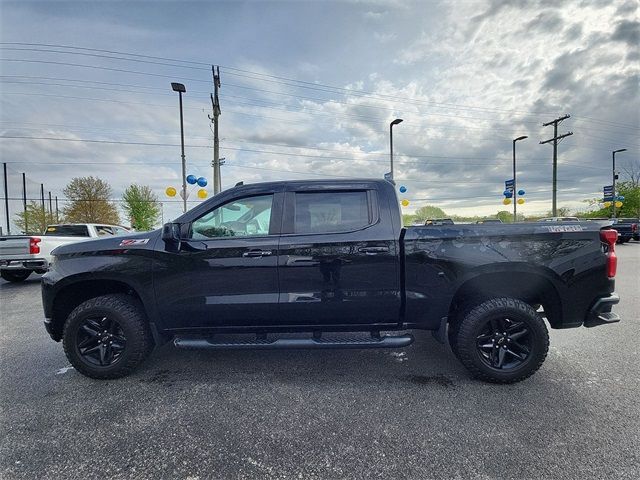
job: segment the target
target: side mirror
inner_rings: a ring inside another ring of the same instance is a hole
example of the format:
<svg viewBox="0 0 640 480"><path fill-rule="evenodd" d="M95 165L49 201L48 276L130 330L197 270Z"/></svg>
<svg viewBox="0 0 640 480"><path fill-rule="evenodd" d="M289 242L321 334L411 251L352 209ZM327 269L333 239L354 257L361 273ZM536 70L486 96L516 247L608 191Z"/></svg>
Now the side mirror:
<svg viewBox="0 0 640 480"><path fill-rule="evenodd" d="M177 223L167 223L163 225L162 238L165 241L176 243L180 243L181 233L181 224Z"/></svg>

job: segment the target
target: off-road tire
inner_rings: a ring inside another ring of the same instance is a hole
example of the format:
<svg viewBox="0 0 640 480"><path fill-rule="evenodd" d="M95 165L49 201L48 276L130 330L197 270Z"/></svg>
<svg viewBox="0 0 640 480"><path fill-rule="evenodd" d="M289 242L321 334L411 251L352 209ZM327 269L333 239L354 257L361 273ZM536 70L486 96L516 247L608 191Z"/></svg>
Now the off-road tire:
<svg viewBox="0 0 640 480"><path fill-rule="evenodd" d="M513 383L526 379L539 369L547 356L549 345L548 330L542 317L529 305L521 300L506 297L487 300L468 311L455 328L455 345L453 349L459 359L474 377L484 381L495 383ZM530 352L522 364L510 369L500 370L488 365L483 359L477 345L479 334L490 318L501 317L524 323L530 335Z"/></svg>
<svg viewBox="0 0 640 480"><path fill-rule="evenodd" d="M16 283L25 281L32 273L30 270L0 270L0 274L1 278L9 282Z"/></svg>
<svg viewBox="0 0 640 480"><path fill-rule="evenodd" d="M136 298L125 294L110 294L87 300L75 308L66 319L63 331L63 348L68 359L76 370L86 376L97 379L114 379L126 376L132 372L148 357L154 346L147 319L142 306ZM117 362L107 366L100 366L89 363L80 353L77 343L78 331L85 320L90 317L105 315L113 319L118 323L126 339L126 344Z"/></svg>

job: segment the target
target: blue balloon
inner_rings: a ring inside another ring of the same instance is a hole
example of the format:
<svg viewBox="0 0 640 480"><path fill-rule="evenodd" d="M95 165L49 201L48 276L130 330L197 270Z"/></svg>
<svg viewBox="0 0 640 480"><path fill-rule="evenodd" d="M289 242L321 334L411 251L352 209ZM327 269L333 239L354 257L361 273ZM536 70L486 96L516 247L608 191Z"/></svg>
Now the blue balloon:
<svg viewBox="0 0 640 480"><path fill-rule="evenodd" d="M197 180L197 182L198 186L203 187L204 187L207 185L207 181L205 177L199 177Z"/></svg>
<svg viewBox="0 0 640 480"><path fill-rule="evenodd" d="M618 196L618 200L620 201L624 201L625 197L623 196Z"/></svg>
<svg viewBox="0 0 640 480"><path fill-rule="evenodd" d="M518 191L518 195L522 196L525 195L525 191L521 189L521 190Z"/></svg>
<svg viewBox="0 0 640 480"><path fill-rule="evenodd" d="M507 198L511 198L513 195L511 191L507 190L506 189L503 193L503 195Z"/></svg>
<svg viewBox="0 0 640 480"><path fill-rule="evenodd" d="M400 186L399 190L401 193L405 193L407 190L406 186Z"/></svg>
<svg viewBox="0 0 640 480"><path fill-rule="evenodd" d="M188 175L186 178L187 183L193 185L197 183L197 177L194 175Z"/></svg>

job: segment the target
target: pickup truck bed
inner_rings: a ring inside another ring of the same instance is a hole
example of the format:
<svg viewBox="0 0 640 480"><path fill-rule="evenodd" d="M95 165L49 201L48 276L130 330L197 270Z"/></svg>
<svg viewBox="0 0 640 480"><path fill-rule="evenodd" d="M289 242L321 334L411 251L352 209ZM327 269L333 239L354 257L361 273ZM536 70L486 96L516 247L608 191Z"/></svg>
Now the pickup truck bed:
<svg viewBox="0 0 640 480"><path fill-rule="evenodd" d="M159 231L59 247L53 253L57 260L42 282L46 329L55 341L63 340L69 360L81 373L98 378L113 378L130 373L154 345L172 340L178 348L395 348L412 343L411 329L430 329L440 341L451 343L453 351L474 376L488 381L507 382L522 380L537 370L546 356L548 341L546 322L553 328L590 327L620 321L611 307L619 301L614 292L616 231L601 229L595 222L462 225L438 225L404 228L394 186L383 180L281 182L238 186L203 203Z"/></svg>

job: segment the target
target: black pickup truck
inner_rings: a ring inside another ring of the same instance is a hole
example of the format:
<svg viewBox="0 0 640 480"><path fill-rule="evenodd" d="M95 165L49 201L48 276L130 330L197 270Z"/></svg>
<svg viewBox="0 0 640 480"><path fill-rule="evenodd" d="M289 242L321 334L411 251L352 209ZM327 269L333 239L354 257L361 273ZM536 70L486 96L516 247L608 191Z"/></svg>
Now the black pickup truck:
<svg viewBox="0 0 640 480"><path fill-rule="evenodd" d="M171 340L177 348L227 349L308 348L400 348L413 342L412 329L431 330L439 341L449 343L455 354L475 378L502 383L520 381L535 372L546 358L549 340L545 321L553 328L589 327L620 321L611 308L619 300L614 291L616 232L591 222L554 224L545 223L425 226L402 228L401 212L393 183L383 180L344 180L279 182L236 186L203 203L157 231L57 247L51 267L41 280L46 328L53 340L62 341L67 356L77 371L94 378L116 378L130 373L156 346Z"/></svg>

